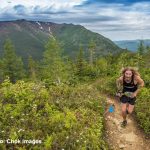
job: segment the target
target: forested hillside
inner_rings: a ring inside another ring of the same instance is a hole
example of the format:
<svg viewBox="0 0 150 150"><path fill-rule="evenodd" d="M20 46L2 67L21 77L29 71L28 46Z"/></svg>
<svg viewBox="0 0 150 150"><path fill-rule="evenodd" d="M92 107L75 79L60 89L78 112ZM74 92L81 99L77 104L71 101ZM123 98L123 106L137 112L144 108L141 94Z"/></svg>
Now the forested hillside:
<svg viewBox="0 0 150 150"><path fill-rule="evenodd" d="M42 55L45 49L45 45L50 37L55 38L62 45L63 55L67 55L71 57L73 60L77 55L78 50L82 45L85 55L86 53L85 57L88 56L89 51L89 47L91 47L91 43L96 43L94 44L93 44L95 55L101 57L99 56L105 55L109 53L111 53L115 54L123 51L124 50L120 48L114 43L109 39L99 34L86 29L86 28L80 25L66 24L58 24L50 22L31 21L23 20L17 20L15 21L1 21L0 24L0 53L2 56L3 50L3 45L6 39L9 38L14 43L16 52L18 55L22 57L24 63L27 64L27 60L30 54L35 60L37 60L42 59Z"/></svg>

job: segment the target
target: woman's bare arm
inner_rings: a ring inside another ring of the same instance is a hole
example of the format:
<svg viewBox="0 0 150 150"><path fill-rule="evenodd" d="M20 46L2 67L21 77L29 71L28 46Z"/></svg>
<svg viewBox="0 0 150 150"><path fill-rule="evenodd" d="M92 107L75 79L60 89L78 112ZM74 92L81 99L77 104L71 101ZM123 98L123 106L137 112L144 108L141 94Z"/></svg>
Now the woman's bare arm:
<svg viewBox="0 0 150 150"><path fill-rule="evenodd" d="M138 86L138 88L134 93L137 95L142 87L144 87L144 83L143 79L140 78L142 77L137 76L136 78Z"/></svg>
<svg viewBox="0 0 150 150"><path fill-rule="evenodd" d="M123 77L122 76L116 80L117 90L119 91L123 90L122 89L123 84L122 86Z"/></svg>

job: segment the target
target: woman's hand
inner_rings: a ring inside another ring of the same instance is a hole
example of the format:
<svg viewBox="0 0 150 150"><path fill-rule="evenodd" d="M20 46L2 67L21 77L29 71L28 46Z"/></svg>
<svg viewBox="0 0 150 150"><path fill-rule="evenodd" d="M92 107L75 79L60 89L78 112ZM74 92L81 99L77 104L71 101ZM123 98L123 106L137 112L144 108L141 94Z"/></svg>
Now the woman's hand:
<svg viewBox="0 0 150 150"><path fill-rule="evenodd" d="M134 92L131 94L131 98L133 98L137 96L137 94L138 93Z"/></svg>
<svg viewBox="0 0 150 150"><path fill-rule="evenodd" d="M121 97L122 95L122 93L121 92L117 92L116 95L117 97Z"/></svg>

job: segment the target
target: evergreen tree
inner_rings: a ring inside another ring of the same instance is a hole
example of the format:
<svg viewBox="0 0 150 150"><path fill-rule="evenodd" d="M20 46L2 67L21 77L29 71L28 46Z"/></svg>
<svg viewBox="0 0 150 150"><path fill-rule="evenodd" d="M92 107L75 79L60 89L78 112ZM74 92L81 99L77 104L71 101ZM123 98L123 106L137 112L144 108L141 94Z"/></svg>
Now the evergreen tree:
<svg viewBox="0 0 150 150"><path fill-rule="evenodd" d="M108 66L107 60L104 58L99 58L96 62L96 67L99 75L106 75L107 70L108 70L107 66Z"/></svg>
<svg viewBox="0 0 150 150"><path fill-rule="evenodd" d="M3 63L1 59L0 60L0 82L4 81L3 80L3 69L2 66L3 68Z"/></svg>
<svg viewBox="0 0 150 150"><path fill-rule="evenodd" d="M43 79L50 83L55 82L57 84L59 84L64 81L67 80L68 73L67 73L65 64L62 58L62 54L61 49L59 43L54 39L52 38L51 37L45 47L46 50L45 51L43 55L43 57L41 69L41 73L42 79Z"/></svg>
<svg viewBox="0 0 150 150"><path fill-rule="evenodd" d="M96 45L92 39L89 44L89 54L90 54L89 58L89 62L91 66L93 66L94 60L95 58L96 60L95 55L95 51Z"/></svg>
<svg viewBox="0 0 150 150"><path fill-rule="evenodd" d="M146 47L146 54L150 54L150 46L148 44Z"/></svg>
<svg viewBox="0 0 150 150"><path fill-rule="evenodd" d="M144 43L141 39L139 46L138 47L138 53L141 55L143 55L145 51L145 48Z"/></svg>
<svg viewBox="0 0 150 150"><path fill-rule="evenodd" d="M29 77L33 80L37 79L36 78L36 63L33 59L31 55L29 55L28 60L28 69Z"/></svg>
<svg viewBox="0 0 150 150"><path fill-rule="evenodd" d="M4 53L2 61L2 66L4 78L7 76L9 77L10 81L14 83L15 82L17 81L15 80L22 79L25 75L25 71L23 67L23 63L21 57L19 57L16 55L14 46L11 41L10 39L7 39L4 44Z"/></svg>
<svg viewBox="0 0 150 150"><path fill-rule="evenodd" d="M119 58L118 56L118 61L116 65L118 66L118 69L122 68L129 65L129 58L130 58L128 53L127 52L123 52L123 54L122 52Z"/></svg>
<svg viewBox="0 0 150 150"><path fill-rule="evenodd" d="M84 75L85 63L83 51L83 49L84 48L80 47L79 52L77 58L76 66L77 70L77 75L81 77L82 76Z"/></svg>
<svg viewBox="0 0 150 150"><path fill-rule="evenodd" d="M138 62L138 68L141 69L144 67L145 63L143 60L145 59L143 59L145 52L146 54L146 47L144 46L144 42L145 41L141 40L139 45L138 48L138 53L136 55Z"/></svg>

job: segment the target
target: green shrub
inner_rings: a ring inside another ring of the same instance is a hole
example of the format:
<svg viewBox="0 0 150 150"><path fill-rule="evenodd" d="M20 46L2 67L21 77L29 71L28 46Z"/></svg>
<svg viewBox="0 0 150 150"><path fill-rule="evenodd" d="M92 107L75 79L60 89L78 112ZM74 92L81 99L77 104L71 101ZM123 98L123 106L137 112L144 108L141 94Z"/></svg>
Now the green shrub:
<svg viewBox="0 0 150 150"><path fill-rule="evenodd" d="M107 145L103 139L103 116L105 105L105 98L99 96L99 92L97 89L85 84L79 85L74 87L64 84L57 86L53 85L48 88L50 89L45 88L44 84L40 82L38 83L30 82L18 81L14 84L10 83L9 80L5 80L1 85L0 92L0 122L1 120L0 127L1 131L0 135L0 139L6 139L35 140L41 140L41 144L8 144L6 143L2 145L2 149L10 149L12 148L20 150L29 149L33 149L37 150L43 149L47 150L54 149L69 149L73 150L80 149L78 150L95 149L107 149Z"/></svg>
<svg viewBox="0 0 150 150"><path fill-rule="evenodd" d="M150 89L146 88L143 88L139 94L137 101L136 108L135 107L136 114L142 128L144 129L145 133L150 134Z"/></svg>
<svg viewBox="0 0 150 150"><path fill-rule="evenodd" d="M117 89L116 88L116 79L119 77L114 76L110 77L109 76L105 77L101 79L100 80L100 81L95 84L95 87L103 93L114 95L115 95Z"/></svg>

